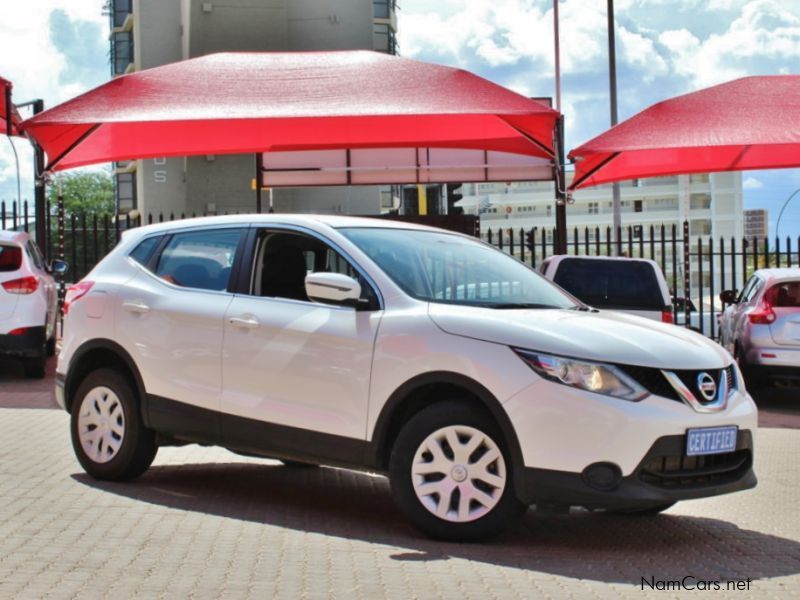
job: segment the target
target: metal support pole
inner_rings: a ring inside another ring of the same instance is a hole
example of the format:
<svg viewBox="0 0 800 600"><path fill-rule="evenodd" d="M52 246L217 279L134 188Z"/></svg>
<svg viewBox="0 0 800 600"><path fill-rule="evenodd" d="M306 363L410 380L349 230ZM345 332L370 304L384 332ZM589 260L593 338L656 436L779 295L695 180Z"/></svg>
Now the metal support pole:
<svg viewBox="0 0 800 600"><path fill-rule="evenodd" d="M256 155L256 174L255 178L256 198L256 212L260 214L262 211L262 184L263 162L263 153L259 152Z"/></svg>
<svg viewBox="0 0 800 600"><path fill-rule="evenodd" d="M46 203L45 175L44 170L45 166L44 151L38 144L34 144L35 182L35 209L36 231L36 242L43 255L47 255L47 246ZM39 99L33 102L33 115L38 114L44 110L44 105L43 100Z"/></svg>
<svg viewBox="0 0 800 600"><path fill-rule="evenodd" d="M610 112L611 127L618 124L617 97L616 59L615 44L615 31L614 8L613 0L608 0L607 5L608 26L609 70ZM621 229L621 204L619 183L615 182L612 189L613 199L612 205L613 209L613 230L618 233ZM621 256L621 239L617 234L616 245L616 254Z"/></svg>
<svg viewBox="0 0 800 600"><path fill-rule="evenodd" d="M13 131L12 128L12 117L14 110L12 100L12 93L11 86L7 85L4 90L5 94L6 112L5 118L6 122L6 132L9 137L11 136Z"/></svg>
<svg viewBox="0 0 800 600"><path fill-rule="evenodd" d="M557 161L555 177L556 179L556 209L555 213L556 221L556 240L554 240L557 254L567 254L567 231L566 208L567 198L564 166L565 162L564 139L564 118L561 114L556 123L556 145Z"/></svg>

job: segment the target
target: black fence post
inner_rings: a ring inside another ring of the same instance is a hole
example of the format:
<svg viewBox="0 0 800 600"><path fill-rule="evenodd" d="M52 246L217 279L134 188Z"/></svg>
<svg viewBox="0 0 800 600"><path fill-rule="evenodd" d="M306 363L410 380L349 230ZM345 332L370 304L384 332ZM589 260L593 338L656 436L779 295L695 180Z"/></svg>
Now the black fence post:
<svg viewBox="0 0 800 600"><path fill-rule="evenodd" d="M702 333L704 329L703 293L704 287L704 280L703 276L704 272L703 265L703 244L702 237L698 237L697 242L698 279L698 290L699 294L698 298L699 321L699 327ZM690 327L690 312L687 307L686 314L685 326Z"/></svg>
<svg viewBox="0 0 800 600"><path fill-rule="evenodd" d="M711 339L716 339L715 330L715 299L714 295L715 293L714 276L715 272L714 261L714 246L713 237L709 236L709 242L708 255L710 263L709 268L710 286L709 290L710 294L710 312L709 316L710 320L709 329ZM701 330L704 334L704 331L701 326ZM702 317L702 307L701 309L701 319Z"/></svg>
<svg viewBox="0 0 800 600"><path fill-rule="evenodd" d="M688 300L691 298L691 285L690 268L691 270L690 255L689 222L686 219L683 224L683 251L684 287L684 297ZM689 324L690 318L689 303L684 301L685 323Z"/></svg>

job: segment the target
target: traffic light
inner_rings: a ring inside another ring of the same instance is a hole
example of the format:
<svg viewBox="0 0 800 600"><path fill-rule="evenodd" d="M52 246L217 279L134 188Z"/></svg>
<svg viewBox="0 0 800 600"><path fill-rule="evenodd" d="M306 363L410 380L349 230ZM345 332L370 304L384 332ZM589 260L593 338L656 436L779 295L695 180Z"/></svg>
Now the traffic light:
<svg viewBox="0 0 800 600"><path fill-rule="evenodd" d="M534 250L535 243L534 238L534 228L527 231L525 235L526 239L525 244L526 248L530 251Z"/></svg>

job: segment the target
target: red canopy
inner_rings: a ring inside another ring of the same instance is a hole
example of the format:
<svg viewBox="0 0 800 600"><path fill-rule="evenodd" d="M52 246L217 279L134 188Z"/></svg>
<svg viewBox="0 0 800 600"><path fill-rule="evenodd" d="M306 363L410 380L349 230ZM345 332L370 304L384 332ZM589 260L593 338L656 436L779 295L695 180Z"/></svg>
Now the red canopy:
<svg viewBox="0 0 800 600"><path fill-rule="evenodd" d="M22 128L44 148L48 157L48 170L60 170L94 163L153 157L352 148L391 148L414 147L483 149L549 158L553 156L553 131L558 112L465 71L369 51L302 53L229 53L210 55L122 76L63 104L50 109L24 122Z"/></svg>
<svg viewBox="0 0 800 600"><path fill-rule="evenodd" d="M18 129L21 119L14 106L10 101L12 85L8 80L0 77L0 134L8 134L8 126L7 126L9 111L11 116L11 135L20 135Z"/></svg>
<svg viewBox="0 0 800 600"><path fill-rule="evenodd" d="M738 170L787 168L800 166L800 75L750 77L740 79L661 102L630 118L570 152L568 157L575 162L575 174L571 189L630 179L681 174Z"/></svg>

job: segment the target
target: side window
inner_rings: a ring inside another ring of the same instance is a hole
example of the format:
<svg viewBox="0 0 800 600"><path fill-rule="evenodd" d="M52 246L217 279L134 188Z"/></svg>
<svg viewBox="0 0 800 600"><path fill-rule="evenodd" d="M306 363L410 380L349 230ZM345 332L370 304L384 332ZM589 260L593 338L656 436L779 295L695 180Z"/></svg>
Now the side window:
<svg viewBox="0 0 800 600"><path fill-rule="evenodd" d="M748 303L752 301L752 300L757 294L761 289L763 287L763 283L760 279L756 279L753 285L745 295L743 300Z"/></svg>
<svg viewBox="0 0 800 600"><path fill-rule="evenodd" d="M222 291L227 288L237 247L242 233L242 229L218 229L174 234L159 256L155 269L155 274L166 281L178 286L198 289Z"/></svg>
<svg viewBox="0 0 800 600"><path fill-rule="evenodd" d="M162 238L162 236L153 236L145 239L139 243L129 255L135 261L146 267L153 252Z"/></svg>
<svg viewBox="0 0 800 600"><path fill-rule="evenodd" d="M262 234L257 245L253 271L251 292L253 295L309 301L305 288L305 276L312 272L333 272L347 275L359 281L362 288L362 298L369 301L370 306L377 306L377 299L371 286L346 259L328 245L314 237L296 233L268 231Z"/></svg>
<svg viewBox="0 0 800 600"><path fill-rule="evenodd" d="M38 249L32 241L28 241L26 245L26 252L31 260L38 269L44 271L45 269L44 263L38 250Z"/></svg>
<svg viewBox="0 0 800 600"><path fill-rule="evenodd" d="M6 245L0 244L0 272L12 272L17 270L21 267L22 261L22 251L18 246Z"/></svg>
<svg viewBox="0 0 800 600"><path fill-rule="evenodd" d="M752 276L746 283L744 287L737 298L736 302L740 303L744 301L747 302L746 298L751 291L757 280L756 276Z"/></svg>

